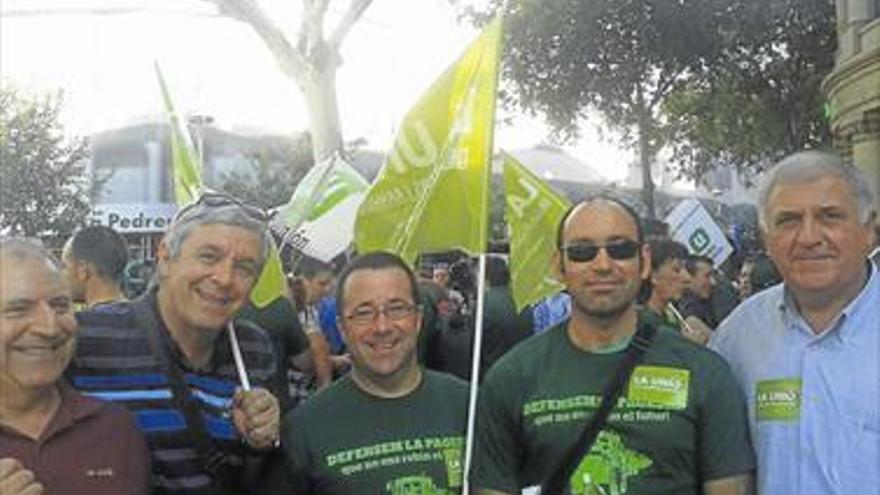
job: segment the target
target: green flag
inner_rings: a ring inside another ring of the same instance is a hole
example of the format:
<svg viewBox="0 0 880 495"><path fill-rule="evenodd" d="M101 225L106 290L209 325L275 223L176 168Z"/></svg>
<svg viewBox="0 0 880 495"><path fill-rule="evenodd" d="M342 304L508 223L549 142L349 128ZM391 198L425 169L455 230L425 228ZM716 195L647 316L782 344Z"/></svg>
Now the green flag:
<svg viewBox="0 0 880 495"><path fill-rule="evenodd" d="M278 249L273 240L270 250L269 256L265 263L258 279L251 291L250 300L257 308L261 308L265 307L278 298L284 296L287 292L287 283Z"/></svg>
<svg viewBox="0 0 880 495"><path fill-rule="evenodd" d="M500 19L495 19L469 47L459 60L444 73L420 99L405 117L391 153L380 174L358 211L355 229L355 241L359 251L385 250L397 253L411 264L420 253L458 248L471 253L485 252L488 217L488 188L490 172L498 66L502 31Z"/></svg>
<svg viewBox="0 0 880 495"><path fill-rule="evenodd" d="M336 154L329 159L313 167L300 182L286 205L280 208L273 221L273 228L279 232L285 232L285 243L313 258L328 262L348 247L353 240L354 224L357 210L370 186L360 173Z"/></svg>
<svg viewBox="0 0 880 495"><path fill-rule="evenodd" d="M172 153L175 200L178 206L181 207L195 200L199 195L202 188L202 181L201 174L202 164L192 144L188 130L182 119L175 109L169 92L158 63L156 63L155 68L170 126L170 137Z"/></svg>
<svg viewBox="0 0 880 495"><path fill-rule="evenodd" d="M556 231L558 223L571 205L569 201L555 192L548 185L508 154L504 153L504 173L506 216L510 231L510 265L512 293L518 311L531 304L545 297L556 293L563 289L562 284L555 278L552 263L553 254L556 248Z"/></svg>

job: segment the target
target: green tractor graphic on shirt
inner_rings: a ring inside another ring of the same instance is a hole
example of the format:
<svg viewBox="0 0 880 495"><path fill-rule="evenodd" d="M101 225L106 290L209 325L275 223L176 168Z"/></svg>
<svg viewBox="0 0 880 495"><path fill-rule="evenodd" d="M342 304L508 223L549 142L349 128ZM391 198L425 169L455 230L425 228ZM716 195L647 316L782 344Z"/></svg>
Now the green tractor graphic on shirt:
<svg viewBox="0 0 880 495"><path fill-rule="evenodd" d="M570 482L572 494L583 495L626 495L628 487L628 478L641 472L653 463L651 459L635 451L626 448L623 442L622 437L614 433L602 431L587 456L582 459Z"/></svg>
<svg viewBox="0 0 880 495"><path fill-rule="evenodd" d="M387 495L453 495L452 491L443 489L435 486L431 477L427 476L407 476L390 481L386 486Z"/></svg>

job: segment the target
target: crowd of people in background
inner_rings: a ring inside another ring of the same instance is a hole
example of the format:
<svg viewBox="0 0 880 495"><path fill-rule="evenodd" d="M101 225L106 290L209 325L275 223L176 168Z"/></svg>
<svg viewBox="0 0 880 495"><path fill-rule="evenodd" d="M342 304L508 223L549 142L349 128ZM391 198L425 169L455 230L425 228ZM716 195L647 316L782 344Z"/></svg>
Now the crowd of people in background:
<svg viewBox="0 0 880 495"><path fill-rule="evenodd" d="M59 261L36 242L12 237L0 243L0 493L11 495L50 493L140 494L458 494L466 482L480 495L504 494L565 485L571 493L764 495L869 493L880 485L880 391L877 259L875 195L864 175L831 153L811 151L793 154L771 170L761 190L759 214L766 250L734 254L721 267L660 231L646 233L637 209L627 200L605 193L580 200L559 223L553 271L566 290L520 310L514 302L506 253L487 255L485 285L476 284L476 261L454 253L421 257L414 269L392 253L361 253L327 263L301 255L287 261L287 295L259 308L248 297L267 258L270 241L265 214L226 195L208 193L178 212L158 248L150 284L128 284L130 262L124 239L108 227L83 227L65 242ZM464 452L478 291L484 285L479 401L471 477L464 480ZM610 400L606 418L595 413Z"/></svg>

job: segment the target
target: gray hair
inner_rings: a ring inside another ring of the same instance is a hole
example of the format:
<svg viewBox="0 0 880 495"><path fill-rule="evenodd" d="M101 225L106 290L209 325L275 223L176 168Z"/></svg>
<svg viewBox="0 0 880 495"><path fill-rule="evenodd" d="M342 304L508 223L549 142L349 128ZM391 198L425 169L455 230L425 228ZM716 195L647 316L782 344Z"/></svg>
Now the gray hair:
<svg viewBox="0 0 880 495"><path fill-rule="evenodd" d="M856 199L860 223L866 224L871 220L874 212L874 202L875 194L873 186L864 171L855 166L846 164L840 155L832 152L811 150L794 153L784 158L770 170L761 185L758 192L759 204L759 223L765 230L767 226L767 211L769 198L779 184L802 184L811 182L830 176L842 179Z"/></svg>
<svg viewBox="0 0 880 495"><path fill-rule="evenodd" d="M61 273L61 265L55 256L37 239L21 237L0 237L0 258L4 258L9 257L17 260L32 259L45 262L48 267L53 271Z"/></svg>
<svg viewBox="0 0 880 495"><path fill-rule="evenodd" d="M166 231L165 240L169 253L172 259L179 257L183 243L195 228L207 225L221 225L238 227L259 235L261 242L261 253L260 264L264 264L268 257L271 244L270 234L266 225L263 221L257 219L251 214L242 205L231 203L220 206L213 206L199 203L195 203L180 211Z"/></svg>

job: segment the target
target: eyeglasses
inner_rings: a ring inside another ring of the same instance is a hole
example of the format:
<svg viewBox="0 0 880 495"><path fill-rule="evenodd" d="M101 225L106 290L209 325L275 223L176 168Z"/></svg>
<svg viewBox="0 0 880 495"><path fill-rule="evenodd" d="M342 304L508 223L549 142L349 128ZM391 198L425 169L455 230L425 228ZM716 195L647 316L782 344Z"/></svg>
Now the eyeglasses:
<svg viewBox="0 0 880 495"><path fill-rule="evenodd" d="M373 323L378 319L379 315L383 315L388 319L392 321L400 321L410 316L421 308L419 305L402 302L394 302L384 306L377 307L369 306L364 306L360 307L350 314L344 317L355 325L368 325Z"/></svg>
<svg viewBox="0 0 880 495"><path fill-rule="evenodd" d="M195 201L187 205L178 211L173 220L176 221L198 207L221 208L219 207L234 206L238 207L250 217L262 223L268 222L269 217L265 211L257 207L246 204L234 197L224 193L216 192L205 192L198 197Z"/></svg>
<svg viewBox="0 0 880 495"><path fill-rule="evenodd" d="M627 260L635 257L641 244L631 239L625 239L602 245L579 243L571 244L563 247L567 257L570 261L577 262L589 262L594 260L598 255L600 249L604 249L609 257L615 260Z"/></svg>

